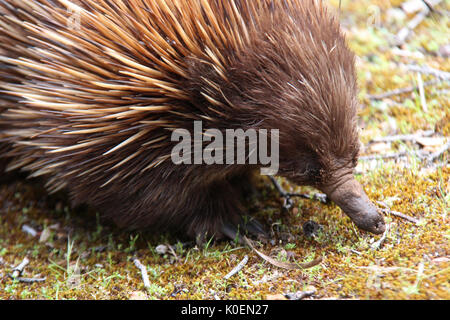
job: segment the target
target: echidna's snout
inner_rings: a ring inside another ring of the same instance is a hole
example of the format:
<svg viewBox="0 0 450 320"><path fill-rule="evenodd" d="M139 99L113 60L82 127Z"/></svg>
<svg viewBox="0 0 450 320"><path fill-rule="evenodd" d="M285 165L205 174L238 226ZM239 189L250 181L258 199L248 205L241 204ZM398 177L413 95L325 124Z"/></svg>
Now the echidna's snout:
<svg viewBox="0 0 450 320"><path fill-rule="evenodd" d="M339 182L333 185L324 187L322 189L332 201L333 201L345 212L360 229L376 234L380 234L384 232L386 227L383 217L378 211L374 204L370 200L363 189L359 182L355 180L353 176L346 176L339 179Z"/></svg>

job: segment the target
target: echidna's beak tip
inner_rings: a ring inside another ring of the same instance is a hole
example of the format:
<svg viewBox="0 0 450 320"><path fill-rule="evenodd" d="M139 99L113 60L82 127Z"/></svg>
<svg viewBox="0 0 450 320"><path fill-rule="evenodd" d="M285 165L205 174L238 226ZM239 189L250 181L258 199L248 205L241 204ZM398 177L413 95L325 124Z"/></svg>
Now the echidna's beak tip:
<svg viewBox="0 0 450 320"><path fill-rule="evenodd" d="M384 220L382 216L376 209L377 208L372 208L371 207L369 211L362 212L360 215L364 218L359 220L357 224L355 220L355 222L360 229L376 234L381 234L385 232L386 228L386 226ZM374 207L373 204L372 207Z"/></svg>
<svg viewBox="0 0 450 320"><path fill-rule="evenodd" d="M344 183L339 185L337 188L324 188L324 192L344 211L361 230L367 231L376 234L381 234L385 232L386 228L383 216L378 211L376 207L367 196L362 187L355 179L351 178Z"/></svg>

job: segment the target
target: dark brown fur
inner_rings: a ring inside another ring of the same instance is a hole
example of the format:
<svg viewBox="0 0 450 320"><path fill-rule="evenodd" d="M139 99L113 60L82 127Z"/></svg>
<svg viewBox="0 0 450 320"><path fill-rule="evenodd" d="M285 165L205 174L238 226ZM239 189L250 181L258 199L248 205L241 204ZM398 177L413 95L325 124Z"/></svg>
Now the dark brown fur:
<svg viewBox="0 0 450 320"><path fill-rule="evenodd" d="M347 47L337 21L319 2L307 0L274 1L214 0L185 2L153 1L72 1L86 10L81 13L81 30L69 30L63 22L69 17L67 1L53 1L56 7L46 0L5 0L0 5L0 63L0 140L10 149L4 156L9 160L9 170L19 169L31 172L31 176L46 176L50 192L67 188L74 203L89 203L125 228L178 229L192 236L204 233L218 234L226 222L237 224L244 212L240 204L243 185L257 168L249 166L174 165L169 157L175 143L170 141L171 129L180 128L192 129L194 120L202 120L205 128L280 129L280 174L298 184L315 186L331 194L350 177L358 156L358 138L356 122L357 94L353 55ZM179 21L185 32L184 36L174 21Z"/></svg>

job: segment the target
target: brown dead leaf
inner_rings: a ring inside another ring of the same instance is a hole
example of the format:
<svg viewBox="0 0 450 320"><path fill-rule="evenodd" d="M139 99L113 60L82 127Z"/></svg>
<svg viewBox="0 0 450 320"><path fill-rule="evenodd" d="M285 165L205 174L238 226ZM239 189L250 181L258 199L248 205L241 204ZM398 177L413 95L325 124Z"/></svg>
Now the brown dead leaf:
<svg viewBox="0 0 450 320"><path fill-rule="evenodd" d="M313 267L321 263L322 261L322 257L320 257L310 262L306 263L291 263L281 262L274 259L255 249L248 238L244 236L243 238L247 245L256 253L263 259L273 265L281 268L290 270L297 269L305 269Z"/></svg>

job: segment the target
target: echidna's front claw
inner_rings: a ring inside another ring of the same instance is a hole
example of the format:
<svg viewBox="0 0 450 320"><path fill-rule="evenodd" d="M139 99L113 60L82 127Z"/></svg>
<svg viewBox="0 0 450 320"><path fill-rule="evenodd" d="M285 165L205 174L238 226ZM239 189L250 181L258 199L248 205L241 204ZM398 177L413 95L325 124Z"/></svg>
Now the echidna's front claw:
<svg viewBox="0 0 450 320"><path fill-rule="evenodd" d="M248 234L254 237L268 238L268 234L264 228L262 224L255 219L250 217L249 221L244 221L243 218L241 222L237 225L229 222L223 224L221 231L223 235L231 240L236 241L242 245L246 244L242 237L242 235Z"/></svg>

